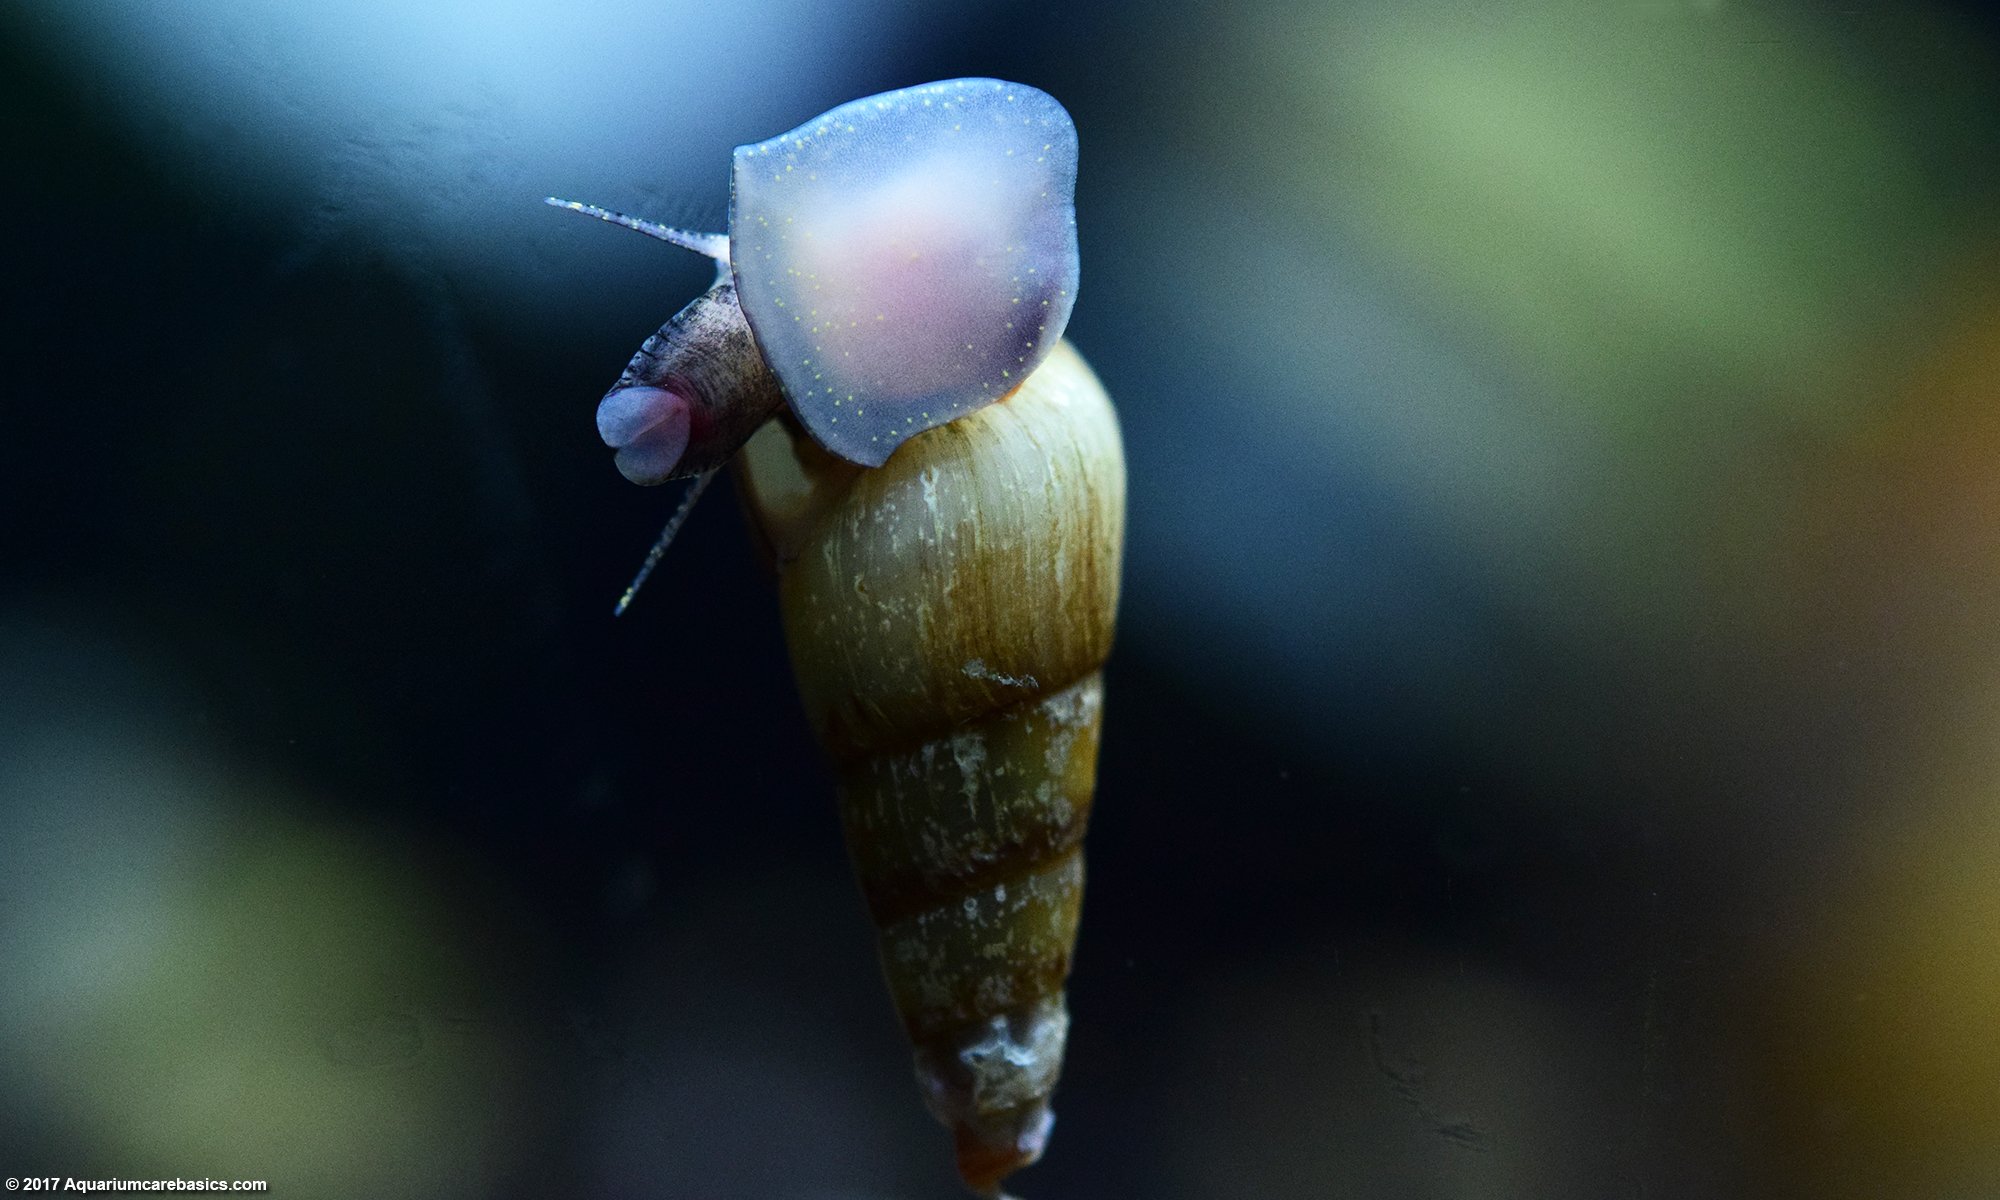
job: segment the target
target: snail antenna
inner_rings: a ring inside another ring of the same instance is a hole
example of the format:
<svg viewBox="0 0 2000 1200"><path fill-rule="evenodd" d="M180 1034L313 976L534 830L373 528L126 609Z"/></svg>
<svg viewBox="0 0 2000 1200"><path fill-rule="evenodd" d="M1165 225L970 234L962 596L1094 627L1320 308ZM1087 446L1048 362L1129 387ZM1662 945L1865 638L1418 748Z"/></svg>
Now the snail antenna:
<svg viewBox="0 0 2000 1200"><path fill-rule="evenodd" d="M547 205L589 216L645 234L714 259L724 271L730 266L728 235L697 232L648 221L593 205L551 197L544 198Z"/></svg>
<svg viewBox="0 0 2000 1200"><path fill-rule="evenodd" d="M674 513L668 521L659 537L649 551L637 573L616 604L614 617L623 615L664 555L698 500L721 468L717 467L698 474Z"/></svg>

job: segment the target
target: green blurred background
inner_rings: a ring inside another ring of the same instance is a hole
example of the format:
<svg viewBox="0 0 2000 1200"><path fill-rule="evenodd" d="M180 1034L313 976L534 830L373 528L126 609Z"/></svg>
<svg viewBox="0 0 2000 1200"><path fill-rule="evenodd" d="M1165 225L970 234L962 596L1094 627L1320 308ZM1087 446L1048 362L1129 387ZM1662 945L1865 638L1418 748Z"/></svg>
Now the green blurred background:
<svg viewBox="0 0 2000 1200"><path fill-rule="evenodd" d="M8 210L0 468L0 1171L263 1178L282 1196L876 1198L954 1195L945 1137L921 1111L839 843L830 781L792 696L773 600L729 498L706 501L632 617L608 611L673 497L625 486L593 434L593 405L641 339L707 281L694 258L540 207L552 192L683 224L721 226L729 152L864 93L962 74L1022 79L1060 97L1080 127L1083 288L1070 333L1119 401L1131 463L1131 534L1058 1128L1047 1161L1017 1181L1029 1197L1994 1197L2000 1182L2000 15L1980 4L1668 2L971 3L435 4L33 0L0 13Z"/></svg>

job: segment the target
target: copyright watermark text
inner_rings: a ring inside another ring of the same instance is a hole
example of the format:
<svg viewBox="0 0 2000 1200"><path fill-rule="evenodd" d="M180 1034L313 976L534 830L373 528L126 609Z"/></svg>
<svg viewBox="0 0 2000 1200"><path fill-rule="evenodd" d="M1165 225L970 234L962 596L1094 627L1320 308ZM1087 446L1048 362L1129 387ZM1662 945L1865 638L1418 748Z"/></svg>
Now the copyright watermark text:
<svg viewBox="0 0 2000 1200"><path fill-rule="evenodd" d="M268 1182L261 1180L239 1180L229 1181L205 1178L137 1179L84 1179L62 1176L34 1177L9 1177L5 1181L5 1189L9 1192L256 1192L268 1191Z"/></svg>

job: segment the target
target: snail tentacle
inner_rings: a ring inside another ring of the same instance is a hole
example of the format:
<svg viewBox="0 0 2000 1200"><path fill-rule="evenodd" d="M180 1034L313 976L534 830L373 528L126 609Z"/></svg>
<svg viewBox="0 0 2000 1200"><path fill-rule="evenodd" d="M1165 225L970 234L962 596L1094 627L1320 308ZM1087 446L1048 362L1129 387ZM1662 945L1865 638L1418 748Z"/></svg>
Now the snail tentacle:
<svg viewBox="0 0 2000 1200"><path fill-rule="evenodd" d="M668 549L697 502L719 472L718 468L704 472L695 479L646 556L631 582L621 595L614 609L614 616L623 616Z"/></svg>
<svg viewBox="0 0 2000 1200"><path fill-rule="evenodd" d="M671 243L715 260L725 269L729 266L729 240L727 235L688 230L649 221L595 205L552 197L543 200L548 205L589 216Z"/></svg>

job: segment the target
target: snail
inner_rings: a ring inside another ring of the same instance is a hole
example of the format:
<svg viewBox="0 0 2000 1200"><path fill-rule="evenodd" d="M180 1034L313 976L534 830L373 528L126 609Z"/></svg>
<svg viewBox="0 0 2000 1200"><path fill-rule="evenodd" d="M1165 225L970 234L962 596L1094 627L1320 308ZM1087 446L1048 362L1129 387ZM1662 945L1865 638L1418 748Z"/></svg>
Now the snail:
<svg viewBox="0 0 2000 1200"><path fill-rule="evenodd" d="M853 101L774 139L735 150L728 237L661 227L589 206L550 200L715 257L719 280L647 341L599 406L598 427L626 478L648 484L693 475L698 489L732 459L753 527L773 563L793 671L814 730L837 769L843 826L927 1106L954 1133L958 1170L974 1192L997 1197L1004 1177L1042 1155L1069 1024L1063 992L1080 915L1083 835L1094 791L1104 663L1111 645L1120 577L1126 476L1117 420L1102 385L1062 335L1075 300L1078 266L1073 200L1077 140L1066 111L1049 95L1019 84L968 78ZM689 498L620 604L623 608L692 502Z"/></svg>

